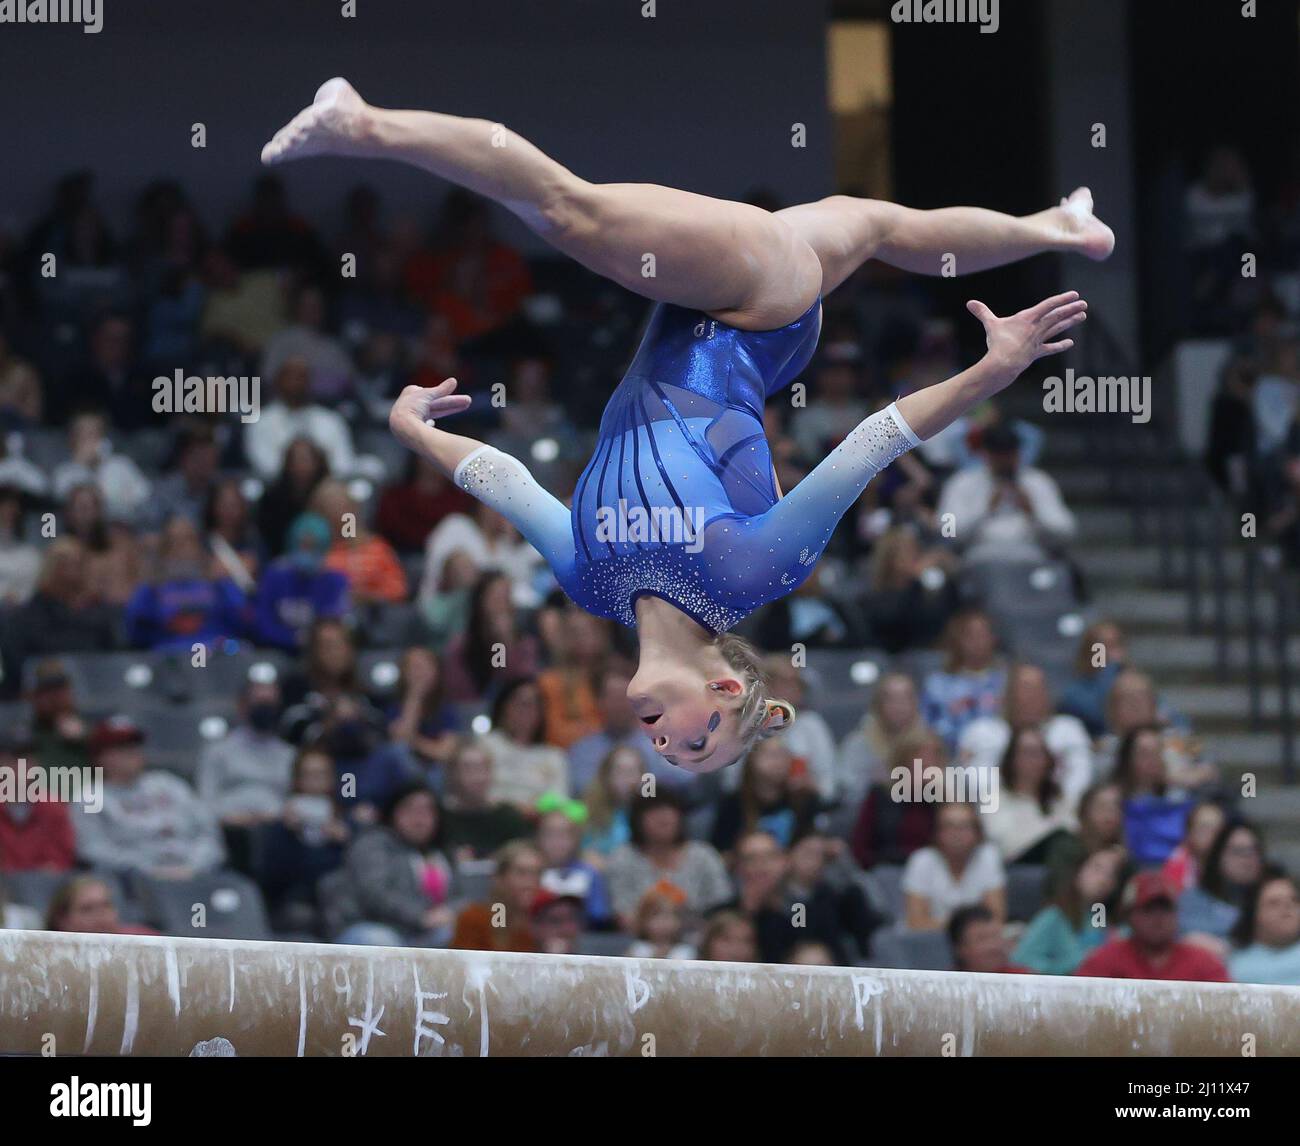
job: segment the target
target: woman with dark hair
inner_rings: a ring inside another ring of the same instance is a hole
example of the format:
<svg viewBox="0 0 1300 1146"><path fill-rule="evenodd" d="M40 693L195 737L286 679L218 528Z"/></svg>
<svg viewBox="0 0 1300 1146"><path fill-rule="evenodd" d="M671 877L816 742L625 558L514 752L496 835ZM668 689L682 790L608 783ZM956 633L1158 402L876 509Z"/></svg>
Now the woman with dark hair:
<svg viewBox="0 0 1300 1146"><path fill-rule="evenodd" d="M1055 776L1057 765L1041 731L1034 726L1014 730L999 767L1000 780L996 807L985 816L987 837L997 846L1004 862L1034 864L1043 862L1055 838L1074 829L1075 821Z"/></svg>
<svg viewBox="0 0 1300 1146"><path fill-rule="evenodd" d="M345 800L352 821L372 824L393 791L412 778L416 770L410 760L384 743L387 722L382 711L364 691L358 673L358 658L354 635L340 620L319 620L313 625L308 641L305 665L287 676L283 688L286 708L279 725L280 735L294 746L321 745L334 759L341 783L350 777Z"/></svg>
<svg viewBox="0 0 1300 1146"><path fill-rule="evenodd" d="M1006 880L1004 870L996 848L984 839L981 816L974 804L945 803L936 810L934 843L913 853L905 866L901 882L906 904L905 922L908 929L934 931L943 929L956 908L982 904L1001 920L1006 916Z"/></svg>
<svg viewBox="0 0 1300 1146"><path fill-rule="evenodd" d="M718 803L711 836L712 845L722 854L731 851L742 836L757 830L770 834L782 848L789 848L795 840L809 831L823 806L806 771L797 773L793 756L784 743L773 739L758 742L749 753L743 766L739 789L724 796Z"/></svg>
<svg viewBox="0 0 1300 1146"><path fill-rule="evenodd" d="M286 704L293 705L314 694L326 701L360 692L359 661L355 635L346 623L340 619L324 618L312 623L305 646L302 664L289 673L283 685Z"/></svg>
<svg viewBox="0 0 1300 1146"><path fill-rule="evenodd" d="M1179 893L1197 885L1209 850L1227 818L1224 808L1217 802L1206 800L1196 805L1188 816L1183 840L1162 866L1162 874Z"/></svg>
<svg viewBox="0 0 1300 1146"><path fill-rule="evenodd" d="M1052 896L1068 886L1078 865L1088 856L1098 851L1114 847L1124 850L1124 826L1122 793L1118 785L1112 781L1095 784L1083 793L1078 806L1078 827L1070 835L1057 835L1047 850L1045 861L1048 868L1047 893ZM1132 873L1127 857L1123 881Z"/></svg>
<svg viewBox="0 0 1300 1146"><path fill-rule="evenodd" d="M448 699L455 702L468 702L483 699L505 683L535 676L539 666L538 644L534 638L520 631L511 597L509 577L500 572L486 572L480 577L471 594L468 625L465 631L450 641L443 654Z"/></svg>
<svg viewBox="0 0 1300 1146"><path fill-rule="evenodd" d="M1120 742L1114 777L1124 796L1125 837L1129 851L1138 865L1163 864L1182 841L1193 802L1180 790L1169 784L1161 729L1153 725L1143 725L1130 730Z"/></svg>
<svg viewBox="0 0 1300 1146"><path fill-rule="evenodd" d="M278 556L283 553L290 526L307 509L316 487L330 473L326 454L312 439L303 436L294 439L285 449L280 472L277 478L264 492L258 503L257 524L270 556Z"/></svg>
<svg viewBox="0 0 1300 1146"><path fill-rule="evenodd" d="M399 700L393 711L387 732L391 742L407 747L421 763L440 764L448 760L456 745L459 722L455 708L445 700L446 688L440 659L433 651L422 646L410 646L401 656L398 690Z"/></svg>
<svg viewBox="0 0 1300 1146"><path fill-rule="evenodd" d="M665 790L651 796L634 798L630 813L631 842L610 855L606 871L614 911L623 930L630 930L642 896L662 880L681 889L685 894L686 910L696 919L733 897L732 886L721 857L711 845L687 838L684 805L675 793Z"/></svg>
<svg viewBox="0 0 1300 1146"><path fill-rule="evenodd" d="M263 547L239 478L229 477L217 480L210 489L203 513L203 529L210 552L210 576L230 577L246 594L253 590L262 561Z"/></svg>
<svg viewBox="0 0 1300 1146"><path fill-rule="evenodd" d="M1234 982L1300 986L1300 892L1294 879L1279 867L1269 866L1248 894L1231 936L1238 949L1229 956L1229 969Z"/></svg>
<svg viewBox="0 0 1300 1146"><path fill-rule="evenodd" d="M81 542L86 552L83 574L92 601L97 604L124 605L146 574L142 549L132 529L123 522L114 522L108 516L104 495L98 486L90 482L75 485L68 493L60 520L66 536Z"/></svg>
<svg viewBox="0 0 1300 1146"><path fill-rule="evenodd" d="M543 742L544 719L541 694L533 678L513 680L498 693L491 712L492 729L481 738L481 742L492 758L494 780L491 799L513 804L526 814L531 815L538 799L548 792L568 793L568 762L562 751Z"/></svg>
<svg viewBox="0 0 1300 1146"><path fill-rule="evenodd" d="M1106 942L1114 932L1109 927L1126 866L1123 848L1112 846L1091 853L1078 862L1064 888L1030 920L1012 957L1014 962L1038 973L1058 975L1072 974L1089 953Z"/></svg>
<svg viewBox="0 0 1300 1146"><path fill-rule="evenodd" d="M1250 893L1262 877L1265 867L1265 847L1261 833L1256 827L1240 818L1231 818L1221 829L1207 853L1204 868L1198 885L1183 892L1178 901L1179 926L1181 934L1207 936L1225 940L1236 924Z"/></svg>
<svg viewBox="0 0 1300 1146"><path fill-rule="evenodd" d="M1126 735L1151 726L1160 731L1165 776L1168 784L1184 792L1210 788L1220 779L1217 766L1205 757L1201 741L1190 734L1181 718L1170 712L1160 699L1150 676L1133 668L1124 668L1116 676L1108 694L1106 704L1107 732L1097 740L1097 758L1102 774L1118 766L1121 745Z"/></svg>
<svg viewBox="0 0 1300 1146"><path fill-rule="evenodd" d="M344 859L344 877L331 886L326 911L339 942L370 945L443 947L451 938L454 915L448 904L453 869L437 846L440 813L434 793L422 782L412 781L394 792L383 809L380 823L357 838L350 846Z"/></svg>

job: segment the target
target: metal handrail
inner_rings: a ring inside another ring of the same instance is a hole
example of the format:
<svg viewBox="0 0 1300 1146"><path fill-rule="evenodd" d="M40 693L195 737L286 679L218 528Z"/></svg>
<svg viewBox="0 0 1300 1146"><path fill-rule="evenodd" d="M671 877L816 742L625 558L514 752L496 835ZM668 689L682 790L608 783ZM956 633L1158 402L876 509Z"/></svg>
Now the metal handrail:
<svg viewBox="0 0 1300 1146"><path fill-rule="evenodd" d="M1279 694L1279 722L1281 727L1283 775L1288 784L1296 780L1296 722L1292 711L1291 696L1292 681L1291 662L1290 618L1293 614L1291 595L1297 592L1297 579L1285 570L1280 570L1276 579L1277 591L1275 617L1275 639Z"/></svg>
<svg viewBox="0 0 1300 1146"><path fill-rule="evenodd" d="M1290 690L1296 677L1288 631L1292 617L1300 624L1300 577L1286 570L1270 568L1260 559L1258 540L1236 545L1235 508L1196 458L1191 458L1166 436L1126 433L1118 423L1086 420L1089 454L1106 467L1110 500L1128 509L1134 545L1157 545L1160 583L1186 591L1188 632L1198 635L1206 631L1206 604L1210 606L1209 628L1214 638L1216 679L1226 683L1231 668L1226 550L1240 552L1245 576L1243 623L1250 727L1254 732L1264 728L1265 652L1272 654L1279 699L1276 724L1281 734L1281 768L1286 783L1296 782L1300 736ZM1093 314L1080 349L1081 368L1092 377L1110 372L1125 352L1103 321ZM1273 601L1273 632L1266 633L1259 602L1266 596ZM1175 559L1181 547L1181 569Z"/></svg>

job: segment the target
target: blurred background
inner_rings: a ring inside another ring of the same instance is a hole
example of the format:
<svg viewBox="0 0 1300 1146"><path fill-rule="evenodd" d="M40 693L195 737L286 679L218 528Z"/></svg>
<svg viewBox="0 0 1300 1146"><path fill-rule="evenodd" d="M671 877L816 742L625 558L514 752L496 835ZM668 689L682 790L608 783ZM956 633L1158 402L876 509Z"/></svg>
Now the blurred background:
<svg viewBox="0 0 1300 1146"><path fill-rule="evenodd" d="M1121 925L1126 878L1158 870L1178 897L1181 933L1240 976L1300 976L1300 803L1295 780L1300 542L1300 3L1149 0L1001 0L996 34L969 23L902 23L872 0L704 0L691 4L571 0L428 5L366 0L353 20L332 5L200 0L182 7L107 4L100 34L62 26L0 26L0 444L0 767L104 767L106 809L0 800L0 902L7 925L908 966L1067 973ZM684 778L655 758L621 697L635 653L629 635L577 611L511 528L406 454L386 431L386 410L401 386L456 377L478 400L463 429L517 455L561 499L569 495L649 307L559 258L503 211L397 165L315 160L265 172L259 148L332 75L346 75L369 101L501 120L590 181L654 181L775 209L837 192L927 208L966 203L1026 215L1086 184L1119 243L1106 264L1048 257L956 282L867 265L829 299L803 408L774 402L767 430L788 490L861 419L906 391L956 373L983 350L968 297L1005 312L1067 288L1090 299L1090 320L1075 349L905 458L869 486L805 587L745 621L800 720L723 777ZM1003 808L995 813L898 799L889 775L916 762L1002 770ZM182 375L261 378L262 418L154 411L152 379ZM1047 412L1040 379L1069 366L1080 376L1150 379L1150 415ZM947 512L980 522L956 544L941 528ZM1259 923L1266 893L1287 900L1283 922ZM487 924L492 902L518 907L505 931ZM1114 907L1110 929L1084 921L1094 901ZM1263 945L1287 970L1260 972Z"/></svg>

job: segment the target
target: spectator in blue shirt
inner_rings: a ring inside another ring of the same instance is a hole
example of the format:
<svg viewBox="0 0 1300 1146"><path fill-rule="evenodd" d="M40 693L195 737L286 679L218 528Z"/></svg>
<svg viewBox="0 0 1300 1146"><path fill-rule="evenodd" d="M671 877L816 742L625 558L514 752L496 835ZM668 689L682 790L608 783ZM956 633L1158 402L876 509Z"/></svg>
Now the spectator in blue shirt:
<svg viewBox="0 0 1300 1146"><path fill-rule="evenodd" d="M170 518L163 532L159 551L160 575L154 583L141 585L130 598L126 610L126 623L131 642L138 647L162 651L190 651L195 644L210 646L223 640L237 639L245 633L244 597L231 579L209 579L204 570L204 553L197 528L190 519L179 515Z"/></svg>
<svg viewBox="0 0 1300 1146"><path fill-rule="evenodd" d="M594 930L610 929L614 924L613 911L604 875L596 868L579 857L582 837L582 827L588 817L585 806L558 793L547 793L538 800L537 809L540 815L535 842L545 861L541 887L557 895L573 896L582 902L588 928Z"/></svg>
<svg viewBox="0 0 1300 1146"><path fill-rule="evenodd" d="M1140 726L1129 731L1120 742L1114 777L1123 794L1125 835L1128 848L1135 862L1140 865L1163 864L1180 844L1186 832L1186 824L1194 802L1186 793L1169 783L1163 747L1162 730L1155 726Z"/></svg>
<svg viewBox="0 0 1300 1146"><path fill-rule="evenodd" d="M1300 986L1300 896L1295 881L1280 868L1270 867L1248 895L1232 937L1240 947L1229 959L1229 967L1233 981L1242 982Z"/></svg>
<svg viewBox="0 0 1300 1146"><path fill-rule="evenodd" d="M301 514L289 529L286 556L270 565L262 576L255 603L255 632L259 642L293 652L302 649L305 635L317 619L342 617L348 606L348 584L345 575L324 568L324 559L331 543L330 528L324 519L314 514Z"/></svg>
<svg viewBox="0 0 1300 1146"><path fill-rule="evenodd" d="M999 715L1007 676L997 657L997 636L989 616L977 610L967 610L955 615L946 627L943 643L947 655L943 670L927 675L922 690L922 712L927 724L943 738L949 750L954 751L965 727L978 717Z"/></svg>
<svg viewBox="0 0 1300 1146"><path fill-rule="evenodd" d="M1208 853L1198 885L1183 892L1178 901L1179 927L1183 935L1210 936L1224 941L1237 924L1242 910L1254 888L1263 876L1265 865L1265 848L1258 829L1240 819L1231 819L1220 831ZM1220 954L1227 956L1226 943Z"/></svg>

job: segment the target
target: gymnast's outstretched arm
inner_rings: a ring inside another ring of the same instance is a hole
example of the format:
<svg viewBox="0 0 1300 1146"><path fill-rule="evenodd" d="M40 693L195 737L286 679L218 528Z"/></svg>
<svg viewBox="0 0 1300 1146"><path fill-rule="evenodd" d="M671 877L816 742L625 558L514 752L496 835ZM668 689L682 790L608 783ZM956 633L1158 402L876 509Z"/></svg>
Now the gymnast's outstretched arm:
<svg viewBox="0 0 1300 1146"><path fill-rule="evenodd" d="M506 517L541 554L559 578L572 566L576 557L569 508L538 484L524 464L512 456L472 438L448 432L435 425L437 419L463 412L471 403L470 396L455 393L457 382L453 377L434 387L406 386L390 411L389 425L394 434L408 448L430 460L459 487Z"/></svg>
<svg viewBox="0 0 1300 1146"><path fill-rule="evenodd" d="M977 364L953 377L902 397L886 409L864 420L806 477L768 512L738 527L747 532L759 558L754 564L754 576L766 579L774 570L783 572L782 585L796 585L817 560L843 514L854 504L870 480L902 453L940 432L971 408L1009 386L1034 360L1069 349L1074 341L1059 336L1086 319L1087 304L1074 292L1067 292L1007 318L996 317L983 303L971 301L967 308L984 324L989 351Z"/></svg>

